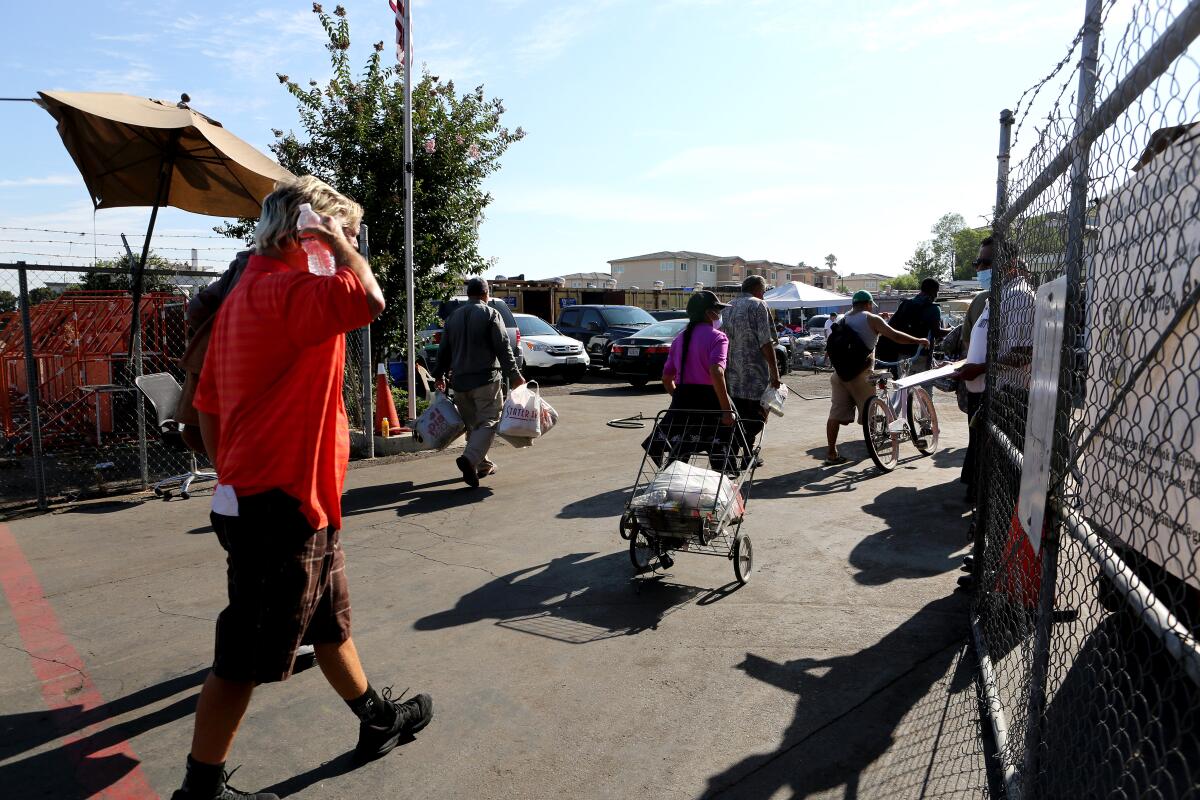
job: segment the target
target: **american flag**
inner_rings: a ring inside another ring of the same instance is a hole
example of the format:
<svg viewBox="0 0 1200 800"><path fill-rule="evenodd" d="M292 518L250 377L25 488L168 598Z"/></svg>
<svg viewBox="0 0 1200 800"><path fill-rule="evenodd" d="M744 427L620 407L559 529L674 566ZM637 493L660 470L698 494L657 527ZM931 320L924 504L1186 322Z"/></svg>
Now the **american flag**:
<svg viewBox="0 0 1200 800"><path fill-rule="evenodd" d="M402 65L406 64L406 47L408 30L411 23L408 14L408 0L389 0L389 4L395 15L396 37L396 50L398 63Z"/></svg>

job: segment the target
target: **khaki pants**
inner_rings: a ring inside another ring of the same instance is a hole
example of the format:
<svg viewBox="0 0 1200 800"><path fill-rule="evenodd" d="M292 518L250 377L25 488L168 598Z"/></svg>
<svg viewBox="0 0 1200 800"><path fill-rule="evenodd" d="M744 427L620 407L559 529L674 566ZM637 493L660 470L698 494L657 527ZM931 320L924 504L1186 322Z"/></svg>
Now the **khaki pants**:
<svg viewBox="0 0 1200 800"><path fill-rule="evenodd" d="M453 401L463 420L467 431L467 445L463 455L471 465L476 468L489 463L487 455L496 435L496 429L501 416L503 404L501 383L497 381L471 390L454 392Z"/></svg>

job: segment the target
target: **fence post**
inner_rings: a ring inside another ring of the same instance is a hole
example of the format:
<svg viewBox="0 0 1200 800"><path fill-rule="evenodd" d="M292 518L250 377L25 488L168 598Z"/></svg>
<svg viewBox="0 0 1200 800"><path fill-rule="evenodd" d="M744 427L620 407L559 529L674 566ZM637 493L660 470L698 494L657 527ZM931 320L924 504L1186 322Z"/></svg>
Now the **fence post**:
<svg viewBox="0 0 1200 800"><path fill-rule="evenodd" d="M363 426L367 458L375 458L373 398L374 377L372 371L372 352L370 323L360 329L362 351L360 360L361 380L361 404L363 411ZM364 222L359 229L359 253L369 261L370 255L368 225Z"/></svg>
<svg viewBox="0 0 1200 800"><path fill-rule="evenodd" d="M38 510L48 509L48 503L45 478L40 415L40 399L38 367L34 357L27 273L25 262L18 262L20 316L21 320L24 356L26 368L27 393L36 498Z"/></svg>
<svg viewBox="0 0 1200 800"><path fill-rule="evenodd" d="M1007 206L1008 182L1010 168L1011 136L1014 114L1010 109L1003 109L1000 114L1000 134L997 161L997 184L992 233L993 243L993 260L1002 251L1006 231L999 223ZM990 492L985 490L977 494L977 509L974 516L973 573L977 598L984 585L984 557ZM977 454L976 487L982 484L980 477L985 459L981 454ZM987 402L975 413L984 415L980 420L970 422L976 425L985 425L987 421ZM995 287L1000 281L993 281L993 290L989 302L996 297ZM989 439L986 434L980 438L985 442Z"/></svg>
<svg viewBox="0 0 1200 800"><path fill-rule="evenodd" d="M1070 413L1075 361L1073 355L1082 316L1080 287L1086 225L1091 141L1082 139L1082 134L1093 113L1095 103L1102 0L1087 0L1083 30L1070 180L1065 268L1067 286L1060 372L1054 430L1050 487L1054 495L1061 495L1061 476L1070 459ZM1024 747L1024 762L1021 773L1021 793L1024 798L1033 798L1039 767L1053 613L1058 573L1059 534L1063 521L1056 518L1043 530L1041 554L1042 570L1036 624ZM1047 497L1047 507L1059 506L1060 497Z"/></svg>
<svg viewBox="0 0 1200 800"><path fill-rule="evenodd" d="M137 426L140 478L143 490L149 486L148 449L146 430L145 400L136 386L136 378L143 375L142 332L143 322L138 309L134 309L134 315L138 323L131 332L132 339L131 346L133 381L135 390L134 395L136 402L136 422ZM136 273L140 262L136 260L124 233L121 233L121 239L129 260L132 280L136 280Z"/></svg>

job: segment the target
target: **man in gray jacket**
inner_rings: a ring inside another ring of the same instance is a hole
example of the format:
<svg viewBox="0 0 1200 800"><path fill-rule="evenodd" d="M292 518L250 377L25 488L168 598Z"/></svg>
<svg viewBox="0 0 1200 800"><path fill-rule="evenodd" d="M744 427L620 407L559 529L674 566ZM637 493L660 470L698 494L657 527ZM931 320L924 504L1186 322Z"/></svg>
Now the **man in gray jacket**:
<svg viewBox="0 0 1200 800"><path fill-rule="evenodd" d="M503 406L501 372L514 387L524 384L511 349L504 321L498 311L488 305L489 287L485 279L472 277L467 285L468 302L454 311L445 322L433 376L439 390L444 391L446 373L454 393L453 400L466 426L468 439L465 451L456 461L466 483L473 488L478 487L480 478L495 473L496 466L486 457L495 437Z"/></svg>

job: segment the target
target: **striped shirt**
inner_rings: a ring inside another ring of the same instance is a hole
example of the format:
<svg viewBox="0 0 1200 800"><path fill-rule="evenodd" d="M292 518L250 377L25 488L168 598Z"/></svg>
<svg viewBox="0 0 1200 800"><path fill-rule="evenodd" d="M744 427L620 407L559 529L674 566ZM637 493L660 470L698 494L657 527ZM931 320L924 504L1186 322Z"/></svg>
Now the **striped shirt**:
<svg viewBox="0 0 1200 800"><path fill-rule="evenodd" d="M365 290L353 271L342 266L333 277L309 274L302 250L297 258L293 264L256 255L251 258L242 277L219 310L193 405L200 411L218 418L220 426L216 465L222 484L232 486L239 497L279 489L299 500L302 511L314 529L341 529L340 499L349 455L348 425L343 400L344 333L371 323Z"/></svg>

